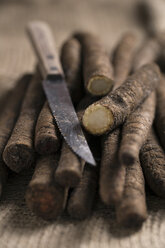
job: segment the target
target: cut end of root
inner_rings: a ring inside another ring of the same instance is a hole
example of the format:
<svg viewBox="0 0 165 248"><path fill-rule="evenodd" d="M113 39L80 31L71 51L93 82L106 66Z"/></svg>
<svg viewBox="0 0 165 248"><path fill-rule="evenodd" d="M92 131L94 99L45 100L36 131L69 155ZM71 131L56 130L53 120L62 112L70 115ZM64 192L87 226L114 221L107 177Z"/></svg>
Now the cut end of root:
<svg viewBox="0 0 165 248"><path fill-rule="evenodd" d="M93 77L89 80L87 88L88 92L92 94L93 95L98 96L102 96L108 94L108 93L111 89L113 85L113 81L110 79L104 76L97 76Z"/></svg>
<svg viewBox="0 0 165 248"><path fill-rule="evenodd" d="M86 110L83 117L83 125L88 132L94 135L101 135L108 131L113 124L113 116L110 110L103 106L99 104L94 104L90 106L89 106Z"/></svg>
<svg viewBox="0 0 165 248"><path fill-rule="evenodd" d="M63 195L59 194L57 190L55 190L52 186L52 190L49 186L49 188L47 188L44 186L35 186L33 187L28 188L26 194L26 202L29 208L30 209L37 215L47 220L55 219L56 217L60 215L63 209Z"/></svg>
<svg viewBox="0 0 165 248"><path fill-rule="evenodd" d="M18 173L19 172L30 167L34 162L34 152L32 148L24 144L11 144L10 146L6 146L6 147L3 154L3 158L8 167L13 171Z"/></svg>

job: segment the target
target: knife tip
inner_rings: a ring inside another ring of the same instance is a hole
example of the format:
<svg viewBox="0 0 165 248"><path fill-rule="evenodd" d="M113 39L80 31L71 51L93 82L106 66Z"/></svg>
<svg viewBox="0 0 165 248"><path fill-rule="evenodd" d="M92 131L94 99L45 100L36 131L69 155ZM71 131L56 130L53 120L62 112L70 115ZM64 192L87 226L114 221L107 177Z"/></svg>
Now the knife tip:
<svg viewBox="0 0 165 248"><path fill-rule="evenodd" d="M85 161L89 164L93 166L96 166L96 162L93 156L92 157L92 153L90 157L85 159Z"/></svg>

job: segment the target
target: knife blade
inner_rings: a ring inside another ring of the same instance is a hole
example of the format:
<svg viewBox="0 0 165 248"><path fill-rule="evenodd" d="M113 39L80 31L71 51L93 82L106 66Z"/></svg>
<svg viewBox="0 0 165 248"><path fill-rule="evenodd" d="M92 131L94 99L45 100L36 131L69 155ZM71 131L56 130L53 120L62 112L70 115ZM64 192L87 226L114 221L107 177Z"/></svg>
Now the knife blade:
<svg viewBox="0 0 165 248"><path fill-rule="evenodd" d="M51 31L46 23L39 21L33 21L28 24L27 29L28 34L35 52L39 60L39 65L43 78L42 85L48 101L50 108L55 119L59 129L62 135L67 143L76 154L87 162L92 165L96 165L96 163L88 145L82 130L71 99L65 80L64 75L54 44L53 37Z"/></svg>

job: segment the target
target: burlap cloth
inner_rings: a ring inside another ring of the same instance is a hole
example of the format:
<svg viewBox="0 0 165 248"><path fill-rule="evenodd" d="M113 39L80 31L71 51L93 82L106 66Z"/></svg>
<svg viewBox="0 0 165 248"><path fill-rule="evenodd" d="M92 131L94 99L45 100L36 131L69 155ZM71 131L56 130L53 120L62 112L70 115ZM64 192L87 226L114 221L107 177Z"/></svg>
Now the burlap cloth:
<svg viewBox="0 0 165 248"><path fill-rule="evenodd" d="M59 247L63 248L72 247L86 247L95 248L100 247L127 248L152 247L165 248L165 201L149 193L147 197L148 209L149 215L147 220L139 231L125 230L118 226L116 223L114 210L108 208L97 202L93 215L85 221L75 221L70 219L66 213L56 221L49 223L33 215L26 207L24 198L24 194L32 173L30 170L19 175L14 174L10 176L0 204L0 248L32 248L37 247L42 248L49 247L47 248ZM0 0L0 109L3 109L3 102L7 100L7 96L14 85L16 79L24 73L33 71L35 59L28 41L27 41L24 28L26 24L29 20L40 19L46 21L51 25L56 39L58 49L64 40L75 30L90 30L101 35L105 45L110 50L123 32L127 30L134 30L137 34L140 40L144 35L143 29L137 24L135 7L138 1L128 0L123 1L107 0L90 0L80 1L72 0L68 1L52 0L26 0L14 1ZM154 1L163 4L164 0Z"/></svg>

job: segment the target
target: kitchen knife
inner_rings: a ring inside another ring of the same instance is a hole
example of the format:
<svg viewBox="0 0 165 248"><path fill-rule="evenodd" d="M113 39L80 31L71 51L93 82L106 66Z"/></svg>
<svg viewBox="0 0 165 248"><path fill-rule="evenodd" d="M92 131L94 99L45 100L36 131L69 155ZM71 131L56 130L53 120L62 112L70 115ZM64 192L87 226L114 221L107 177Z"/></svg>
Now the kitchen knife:
<svg viewBox="0 0 165 248"><path fill-rule="evenodd" d="M50 108L58 126L64 138L67 143L76 154L87 162L93 165L96 164L94 159L81 128L79 121L72 103L70 95L67 86L65 82L64 74L59 60L57 52L55 48L52 34L47 24L43 22L39 21L30 22L27 28L28 33L35 52L39 60L39 64L42 75L44 79L42 82L43 88L47 98Z"/></svg>

